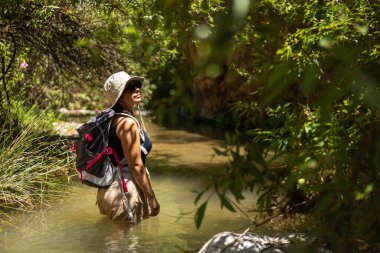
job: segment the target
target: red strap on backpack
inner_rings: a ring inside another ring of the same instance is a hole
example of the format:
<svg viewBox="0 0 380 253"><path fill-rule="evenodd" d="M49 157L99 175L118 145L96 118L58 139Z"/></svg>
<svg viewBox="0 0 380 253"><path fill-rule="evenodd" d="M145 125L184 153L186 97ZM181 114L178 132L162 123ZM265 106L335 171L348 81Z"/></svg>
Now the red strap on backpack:
<svg viewBox="0 0 380 253"><path fill-rule="evenodd" d="M96 162L102 158L102 157L106 152L107 151L108 153L108 149L106 148L104 149L103 149L101 153L100 153L93 159L87 164L85 169L87 170L93 166Z"/></svg>
<svg viewBox="0 0 380 253"><path fill-rule="evenodd" d="M128 192L127 186L122 173L123 172L122 167L122 166L115 150L109 147L107 147L108 154L112 154L113 155L118 166L120 171L121 179L124 191L124 192Z"/></svg>
<svg viewBox="0 0 380 253"><path fill-rule="evenodd" d="M122 172L122 166L115 150L109 147L105 147L107 148L103 149L101 153L100 153L92 160L87 164L85 169L87 170L92 167L95 163L103 157L103 155L108 154L112 154L114 157L120 171L121 179L124 192L128 192L127 186L124 179Z"/></svg>

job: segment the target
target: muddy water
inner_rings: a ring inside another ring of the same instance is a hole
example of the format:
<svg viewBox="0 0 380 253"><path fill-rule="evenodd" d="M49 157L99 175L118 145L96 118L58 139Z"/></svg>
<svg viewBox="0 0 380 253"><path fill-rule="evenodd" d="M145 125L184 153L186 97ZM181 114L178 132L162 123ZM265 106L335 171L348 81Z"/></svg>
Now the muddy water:
<svg viewBox="0 0 380 253"><path fill-rule="evenodd" d="M212 197L208 205L205 218L200 229L196 230L193 217L195 208L194 203L195 195L192 191L201 189L204 177L211 177L220 170L226 162L226 158L216 157L212 158L214 148L222 142L213 140L199 134L178 130L169 130L146 122L154 147L148 159L148 166L151 172L152 184L161 205L161 212L159 216L148 219L134 227L130 227L112 222L105 217L99 214L95 201L96 190L77 183L71 190L70 196L56 203L50 208L29 213L23 214L19 221L14 223L15 227L6 226L1 234L0 252L167 252L195 252L214 234L225 230L241 232L246 228L248 221L242 214L220 209L220 201L216 198Z"/></svg>

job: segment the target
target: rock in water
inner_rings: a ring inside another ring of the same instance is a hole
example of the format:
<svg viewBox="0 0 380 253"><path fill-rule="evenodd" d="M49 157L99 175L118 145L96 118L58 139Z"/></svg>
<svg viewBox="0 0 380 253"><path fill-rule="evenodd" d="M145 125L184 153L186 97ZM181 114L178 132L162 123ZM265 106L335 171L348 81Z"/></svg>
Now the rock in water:
<svg viewBox="0 0 380 253"><path fill-rule="evenodd" d="M284 249L290 245L296 240L294 235L279 237L272 237L248 232L241 234L230 232L223 232L213 236L201 249L198 253L230 253L234 252L245 253L285 253Z"/></svg>

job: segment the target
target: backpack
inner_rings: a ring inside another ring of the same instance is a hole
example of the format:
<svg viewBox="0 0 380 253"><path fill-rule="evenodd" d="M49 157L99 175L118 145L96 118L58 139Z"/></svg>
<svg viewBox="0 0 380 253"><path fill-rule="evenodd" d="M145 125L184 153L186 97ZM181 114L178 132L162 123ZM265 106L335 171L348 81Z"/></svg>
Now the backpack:
<svg viewBox="0 0 380 253"><path fill-rule="evenodd" d="M77 130L79 138L74 144L71 151L76 154L75 163L76 161L76 168L82 183L89 186L99 188L105 188L112 184L115 178L116 172L119 176L120 182L124 192L127 192L127 187L122 174L122 167L116 152L108 146L108 142L109 132L115 112L111 109L106 109L90 119L89 121L80 126ZM113 155L117 163L118 169L111 163L110 155Z"/></svg>

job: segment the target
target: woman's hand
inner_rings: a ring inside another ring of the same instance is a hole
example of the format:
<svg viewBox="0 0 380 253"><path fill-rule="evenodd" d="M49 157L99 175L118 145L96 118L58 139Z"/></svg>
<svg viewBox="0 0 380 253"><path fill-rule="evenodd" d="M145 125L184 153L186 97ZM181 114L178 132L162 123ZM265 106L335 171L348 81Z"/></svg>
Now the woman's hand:
<svg viewBox="0 0 380 253"><path fill-rule="evenodd" d="M148 204L151 210L150 212L150 216L157 216L159 214L160 210L160 206L155 196L154 195L152 196L147 198Z"/></svg>

